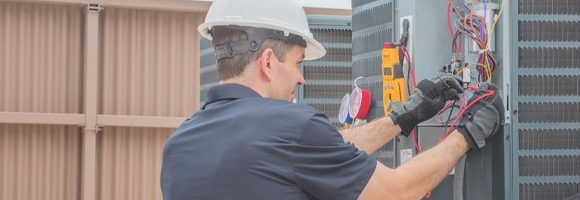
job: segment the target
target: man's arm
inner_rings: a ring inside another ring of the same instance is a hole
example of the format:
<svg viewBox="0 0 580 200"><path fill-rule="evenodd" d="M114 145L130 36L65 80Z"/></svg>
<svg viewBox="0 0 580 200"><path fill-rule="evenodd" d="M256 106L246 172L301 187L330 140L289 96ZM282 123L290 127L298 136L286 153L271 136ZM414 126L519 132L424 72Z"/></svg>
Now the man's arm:
<svg viewBox="0 0 580 200"><path fill-rule="evenodd" d="M455 130L444 140L439 144L432 148L414 157L397 169L391 169L378 162L375 171L359 197L362 200L387 199L419 199L434 188L444 179L455 164L468 150L469 146L466 140L462 134Z"/></svg>
<svg viewBox="0 0 580 200"><path fill-rule="evenodd" d="M467 115L461 116L460 126L450 134L447 138L431 149L418 155L396 169L391 169L377 162L376 169L358 199L419 199L441 182L456 163L469 149L478 149L485 146L485 139L493 135L500 130L504 117L504 109L501 98L497 93L497 86L490 84L479 89L468 102Z"/></svg>
<svg viewBox="0 0 580 200"><path fill-rule="evenodd" d="M401 132L407 137L419 123L435 116L444 105L446 101L459 98L459 95L463 90L461 86L457 81L455 77L448 75L441 75L432 80L423 80L418 84L415 92L410 97L408 102L401 106L393 105L393 112L387 117L381 118L363 126L349 130L340 131L344 140L352 143L359 149L368 153L372 153L385 144Z"/></svg>
<svg viewBox="0 0 580 200"><path fill-rule="evenodd" d="M398 126L395 126L392 121L390 117L383 117L362 126L350 129L340 131L342 136L345 141L352 143L359 149L369 154L373 153L375 151L384 145L394 137L400 133L402 129Z"/></svg>

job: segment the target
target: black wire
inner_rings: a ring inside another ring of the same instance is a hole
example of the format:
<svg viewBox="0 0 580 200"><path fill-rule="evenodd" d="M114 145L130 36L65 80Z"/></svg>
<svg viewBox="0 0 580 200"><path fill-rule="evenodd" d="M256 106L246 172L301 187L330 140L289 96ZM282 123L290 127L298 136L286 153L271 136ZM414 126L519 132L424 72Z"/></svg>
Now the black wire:
<svg viewBox="0 0 580 200"><path fill-rule="evenodd" d="M404 46L403 49L403 50L407 56L408 60L407 58L408 65L407 76L407 85L408 89L407 90L410 97L411 94L411 88L409 84L410 84L410 77L411 65L412 67L411 63L410 56L408 52Z"/></svg>
<svg viewBox="0 0 580 200"><path fill-rule="evenodd" d="M447 130L449 123L451 119L451 117L453 113L454 107L455 109L456 100L454 100L452 106L451 104L451 109L447 119L444 126L444 131L443 129L444 133L442 134L445 134ZM458 117L460 117L459 115Z"/></svg>
<svg viewBox="0 0 580 200"><path fill-rule="evenodd" d="M456 32L453 39L451 48L453 53L459 53L455 51L455 48L457 44L457 42L456 42L458 38L461 34L461 32L460 31L456 31Z"/></svg>

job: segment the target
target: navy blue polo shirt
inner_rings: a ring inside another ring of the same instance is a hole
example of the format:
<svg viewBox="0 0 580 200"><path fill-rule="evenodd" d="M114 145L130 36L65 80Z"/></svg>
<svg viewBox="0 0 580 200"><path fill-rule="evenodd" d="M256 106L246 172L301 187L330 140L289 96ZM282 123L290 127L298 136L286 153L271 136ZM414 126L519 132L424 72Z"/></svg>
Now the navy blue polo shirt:
<svg viewBox="0 0 580 200"><path fill-rule="evenodd" d="M206 104L190 118L185 121L168 139L163 152L161 179L161 189L165 200L245 199L250 200L293 200L308 199L353 200L357 198L369 180L376 167L376 160L349 143L344 142L341 135L324 114L304 104L294 104L284 101L264 98L249 88L236 84L217 85L209 90Z"/></svg>

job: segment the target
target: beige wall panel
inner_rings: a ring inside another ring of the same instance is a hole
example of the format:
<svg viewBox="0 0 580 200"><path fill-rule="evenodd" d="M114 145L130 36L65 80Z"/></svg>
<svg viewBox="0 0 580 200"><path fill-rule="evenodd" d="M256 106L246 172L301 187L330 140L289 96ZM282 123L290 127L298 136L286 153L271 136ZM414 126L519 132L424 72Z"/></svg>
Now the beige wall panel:
<svg viewBox="0 0 580 200"><path fill-rule="evenodd" d="M151 116L161 116L182 117L189 116L198 105L199 81L197 74L199 70L199 38L196 28L199 23L198 15L190 13L112 8L106 8L102 13L102 55L101 98L102 98L99 114Z"/></svg>
<svg viewBox="0 0 580 200"><path fill-rule="evenodd" d="M78 199L80 192L80 128L76 127L68 126L30 125L16 125L0 124L0 199L5 200L73 200Z"/></svg>
<svg viewBox="0 0 580 200"><path fill-rule="evenodd" d="M173 129L133 128L104 128L98 135L97 141L98 155L97 161L98 165L97 170L97 200L162 200L159 180L160 179L161 161L163 147L168 137L172 133Z"/></svg>
<svg viewBox="0 0 580 200"><path fill-rule="evenodd" d="M13 112L77 113L81 113L82 99L81 93L82 85L82 61L81 40L82 8L78 6L66 5L57 5L34 3L22 3L0 2L0 111Z"/></svg>

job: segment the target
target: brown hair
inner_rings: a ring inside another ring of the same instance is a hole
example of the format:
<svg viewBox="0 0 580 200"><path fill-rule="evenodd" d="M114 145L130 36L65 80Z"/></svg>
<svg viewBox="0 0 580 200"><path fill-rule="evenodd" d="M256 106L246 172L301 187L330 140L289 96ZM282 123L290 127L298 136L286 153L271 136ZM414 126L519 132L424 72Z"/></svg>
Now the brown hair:
<svg viewBox="0 0 580 200"><path fill-rule="evenodd" d="M242 74L248 64L258 59L265 49L269 48L272 49L277 59L284 63L286 53L290 50L293 45L279 40L271 39L265 39L258 51L249 51L229 58L225 58L218 60L216 65L219 78L219 80L225 80L236 77ZM212 43L213 47L229 42L233 42L247 39L247 34L243 31L231 29L224 26L217 26L212 28Z"/></svg>

